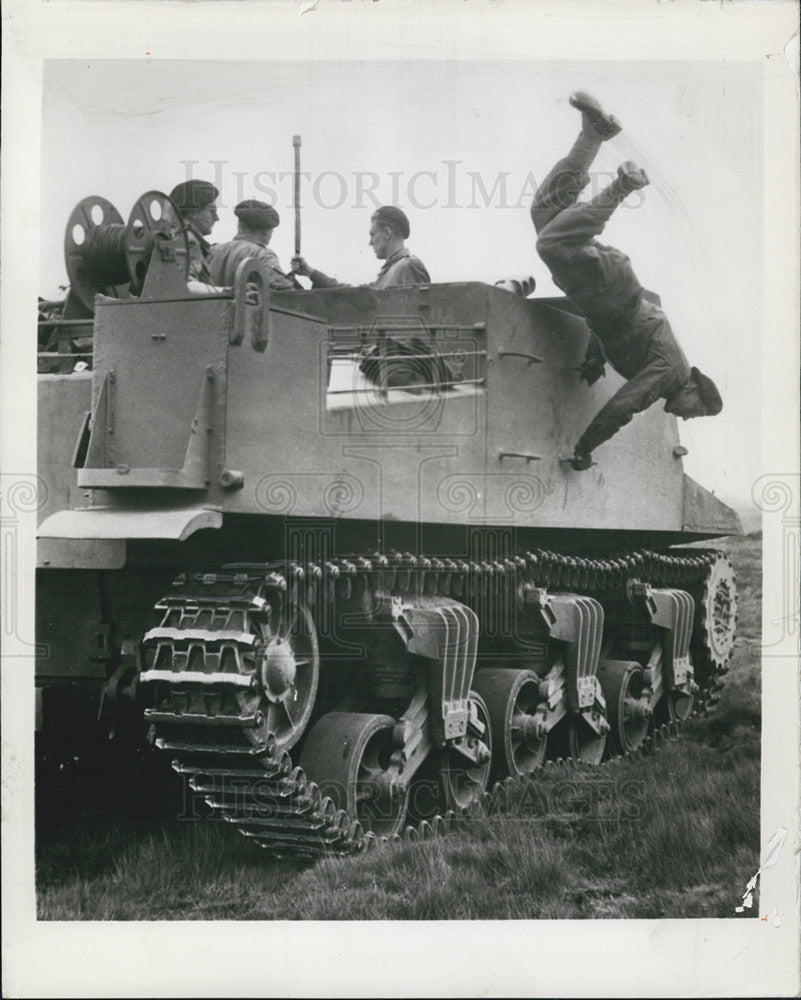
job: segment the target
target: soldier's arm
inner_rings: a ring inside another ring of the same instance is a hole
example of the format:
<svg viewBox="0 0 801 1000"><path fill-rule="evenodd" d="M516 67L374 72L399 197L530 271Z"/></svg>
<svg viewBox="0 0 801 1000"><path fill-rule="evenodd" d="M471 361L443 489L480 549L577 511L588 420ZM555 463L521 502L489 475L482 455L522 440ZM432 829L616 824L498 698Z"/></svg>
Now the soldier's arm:
<svg viewBox="0 0 801 1000"><path fill-rule="evenodd" d="M585 362L591 362L595 363L600 362L601 364L605 363L605 357L600 339L595 334L591 332L587 347L585 353Z"/></svg>
<svg viewBox="0 0 801 1000"><path fill-rule="evenodd" d="M322 288L349 287L346 283L342 283L318 270L314 269L310 269L308 275L311 279L313 288Z"/></svg>
<svg viewBox="0 0 801 1000"><path fill-rule="evenodd" d="M577 455L588 455L604 442L612 437L625 425L630 422L634 414L648 409L654 402L670 393L674 389L677 376L671 368L649 366L625 383L611 399L601 409L584 432L576 446L575 451Z"/></svg>
<svg viewBox="0 0 801 1000"><path fill-rule="evenodd" d="M278 257L272 250L268 249L262 251L259 256L269 271L269 287L273 290L283 290L292 289L300 287L294 280L285 274L281 269Z"/></svg>
<svg viewBox="0 0 801 1000"><path fill-rule="evenodd" d="M231 286L216 286L191 278L187 282L187 288L190 293L200 295L209 295L228 294L232 292Z"/></svg>
<svg viewBox="0 0 801 1000"><path fill-rule="evenodd" d="M292 272L297 275L306 276L311 279L313 288L351 287L346 284L342 283L318 270L311 268L303 257L299 255L296 255L292 258L291 265Z"/></svg>
<svg viewBox="0 0 801 1000"><path fill-rule="evenodd" d="M605 358L600 340L591 332L584 359L579 367L579 375L590 387L600 378L605 375Z"/></svg>

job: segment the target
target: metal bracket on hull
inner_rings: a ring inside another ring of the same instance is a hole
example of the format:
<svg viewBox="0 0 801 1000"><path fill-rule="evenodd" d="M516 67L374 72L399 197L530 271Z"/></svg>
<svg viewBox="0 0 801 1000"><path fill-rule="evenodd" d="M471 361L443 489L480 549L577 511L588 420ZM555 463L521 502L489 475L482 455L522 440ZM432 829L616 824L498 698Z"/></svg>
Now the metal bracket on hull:
<svg viewBox="0 0 801 1000"><path fill-rule="evenodd" d="M264 352L269 341L271 329L269 273L264 265L254 258L247 258L238 264L234 285L235 312L230 334L230 344L240 345L248 333L251 346L255 351Z"/></svg>
<svg viewBox="0 0 801 1000"><path fill-rule="evenodd" d="M555 726L567 713L567 706L566 687L567 681L565 664L561 660L557 660L545 676L541 678L539 686L539 693L541 700L533 717L538 726L538 731L534 734L536 738L541 738L551 731Z"/></svg>
<svg viewBox="0 0 801 1000"><path fill-rule="evenodd" d="M390 771L393 785L402 790L406 788L433 746L429 723L428 695L425 686L420 686L406 711L393 730L392 739L397 748L392 754Z"/></svg>
<svg viewBox="0 0 801 1000"><path fill-rule="evenodd" d="M593 598L576 594L562 593L550 594L543 588L523 587L524 600L537 606L552 638L564 642L567 673L567 707L570 712L582 714L591 727L600 735L605 735L609 728L605 716L606 705L597 676L604 623L603 607Z"/></svg>
<svg viewBox="0 0 801 1000"><path fill-rule="evenodd" d="M652 624L663 630L662 651L666 685L669 690L680 689L692 694L694 687L694 673L689 651L695 611L695 603L691 595L684 591L671 589L656 589L645 583L633 582L628 589L631 602L642 607Z"/></svg>
<svg viewBox="0 0 801 1000"><path fill-rule="evenodd" d="M125 462L112 467L115 460L114 449L115 420L114 403L115 372L108 372L103 380L94 414L84 467L78 470L77 479L79 487L107 488L120 487L165 487L185 489L206 489L209 485L209 456L212 425L213 369L209 365L204 372L194 416L191 425L182 469L146 468L130 468Z"/></svg>
<svg viewBox="0 0 801 1000"><path fill-rule="evenodd" d="M433 662L431 673L431 702L439 706L441 711L432 713L433 739L440 745L464 736L468 728L469 696L475 668L479 627L478 617L471 609L456 601L445 597L420 595L408 599L392 598L391 611L394 624L410 653L421 656Z"/></svg>

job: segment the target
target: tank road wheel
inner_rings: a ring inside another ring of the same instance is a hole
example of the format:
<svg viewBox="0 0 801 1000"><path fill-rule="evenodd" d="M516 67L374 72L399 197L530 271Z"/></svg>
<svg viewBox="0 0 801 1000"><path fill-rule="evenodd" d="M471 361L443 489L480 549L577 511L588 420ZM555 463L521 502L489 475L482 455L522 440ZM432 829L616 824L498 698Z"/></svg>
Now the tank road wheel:
<svg viewBox="0 0 801 1000"><path fill-rule="evenodd" d="M735 575L729 558L720 552L708 569L701 587L693 592L696 603L696 618L691 647L697 682L703 692L710 692L716 676L725 674L729 660L733 654L737 619L737 600Z"/></svg>
<svg viewBox="0 0 801 1000"><path fill-rule="evenodd" d="M492 740L492 729L489 712L483 698L472 690L469 697L476 708L479 722L477 727L469 723L466 738L476 740L486 748L486 759L481 763L474 763L454 748L444 748L440 762L439 777L447 809L460 810L468 808L472 803L478 801L487 788L492 764L491 754Z"/></svg>
<svg viewBox="0 0 801 1000"><path fill-rule="evenodd" d="M365 830L380 836L390 836L400 831L406 816L409 793L408 789L398 794L391 788L389 771L392 753L396 748L393 741L393 730L396 724L392 717L380 715L334 712L321 717L309 732L302 749L300 764L307 777L318 784L323 795L331 798L338 809L344 809L350 818L358 820Z"/></svg>
<svg viewBox="0 0 801 1000"><path fill-rule="evenodd" d="M601 764L607 744L607 735L599 736L591 726L580 716L569 716L556 725L549 735L549 755L553 758L571 758L582 763L593 765Z"/></svg>
<svg viewBox="0 0 801 1000"><path fill-rule="evenodd" d="M647 669L661 672L663 688L663 692L653 710L653 724L657 727L673 722L684 722L693 714L695 699L693 693L689 694L681 690L668 690L666 669L663 662L664 654L662 640L654 639L651 643L651 649L650 656L643 658Z"/></svg>
<svg viewBox="0 0 801 1000"><path fill-rule="evenodd" d="M533 671L489 668L478 671L474 681L474 689L483 698L488 710L492 732L492 775L496 778L527 776L543 764L547 747L547 737L541 716L536 714L540 702L539 679Z"/></svg>
<svg viewBox="0 0 801 1000"><path fill-rule="evenodd" d="M641 665L634 661L612 660L600 660L598 674L607 706L608 718L611 728L610 734L613 742L621 753L633 752L643 744L646 738L652 713L649 706L642 698L644 675Z"/></svg>
<svg viewBox="0 0 801 1000"><path fill-rule="evenodd" d="M260 708L265 718L267 731L273 734L278 748L286 750L293 747L304 731L311 715L317 691L319 676L319 653L316 633L311 613L303 603L288 604L284 599L279 604L271 605L271 616L259 625L261 641L257 650L256 673L262 692Z"/></svg>
<svg viewBox="0 0 801 1000"><path fill-rule="evenodd" d="M568 738L569 756L583 763L594 765L600 764L606 748L607 735L599 736L583 718L570 719L568 725Z"/></svg>
<svg viewBox="0 0 801 1000"><path fill-rule="evenodd" d="M665 692L657 704L654 716L656 723L660 725L671 722L684 722L692 715L694 706L694 695L683 692L679 690Z"/></svg>

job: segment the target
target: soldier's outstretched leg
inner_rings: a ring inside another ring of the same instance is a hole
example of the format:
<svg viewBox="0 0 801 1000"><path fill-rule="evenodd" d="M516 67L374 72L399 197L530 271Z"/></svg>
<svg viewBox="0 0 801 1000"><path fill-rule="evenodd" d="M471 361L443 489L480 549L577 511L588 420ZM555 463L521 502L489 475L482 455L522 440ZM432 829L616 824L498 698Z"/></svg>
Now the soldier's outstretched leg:
<svg viewBox="0 0 801 1000"><path fill-rule="evenodd" d="M538 233L560 212L576 202L579 195L589 181L589 170L603 142L621 131L621 125L613 116L605 114L596 100L584 92L574 92L568 102L582 113L581 132L569 153L554 166L536 193L530 211L535 228Z"/></svg>
<svg viewBox="0 0 801 1000"><path fill-rule="evenodd" d="M626 161L619 166L617 172L617 178L608 186L586 204L596 211L603 224L610 218L614 211L631 192L641 189L649 184L649 180L645 170L632 161Z"/></svg>
<svg viewBox="0 0 801 1000"><path fill-rule="evenodd" d="M584 313L593 328L615 320L641 290L627 255L614 248L600 244L595 237L601 234L614 211L629 193L648 184L647 174L633 163L627 162L619 166L616 180L588 202L573 205L563 210L550 221L539 235L537 242L538 253L551 272L555 282Z"/></svg>

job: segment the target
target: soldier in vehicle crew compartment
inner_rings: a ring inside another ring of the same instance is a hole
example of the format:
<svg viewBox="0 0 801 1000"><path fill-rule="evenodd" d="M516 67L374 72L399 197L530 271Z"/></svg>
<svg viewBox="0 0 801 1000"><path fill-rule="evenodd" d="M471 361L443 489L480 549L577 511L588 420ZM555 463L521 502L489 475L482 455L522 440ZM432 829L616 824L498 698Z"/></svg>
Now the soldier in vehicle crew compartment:
<svg viewBox="0 0 801 1000"><path fill-rule="evenodd" d="M189 246L189 279L186 284L189 291L199 295L217 295L230 292L233 279L226 285L212 285L211 268L211 245L206 241L219 217L217 213L217 199L221 194L211 182L193 178L176 185L170 192L170 197L179 211L186 227L186 235ZM255 285L247 287L247 301L252 305L257 305L259 298Z"/></svg>
<svg viewBox="0 0 801 1000"><path fill-rule="evenodd" d="M231 290L213 285L209 268L210 246L205 237L209 236L218 218L216 200L220 193L212 183L199 179L190 179L179 184L171 190L170 197L180 212L186 227L190 258L188 287L190 291L201 294L214 294Z"/></svg>
<svg viewBox="0 0 801 1000"><path fill-rule="evenodd" d="M577 472L592 466L592 452L632 419L633 414L646 410L659 399L665 399L665 410L684 419L720 413L723 403L714 382L688 363L663 311L644 297L643 289L633 272L629 258L617 249L601 244L595 237L601 234L614 211L629 193L649 184L646 172L630 161L619 166L616 180L588 202L578 203L579 194L590 181L588 171L603 142L620 132L621 124L585 92L572 93L569 103L582 114L581 131L571 151L551 171L536 194L530 212L538 235L537 250L557 285L583 312L591 329L590 343L579 373L590 386L604 374L604 360L628 380L598 412L577 443L570 463Z"/></svg>
<svg viewBox="0 0 801 1000"><path fill-rule="evenodd" d="M219 219L216 202L220 191L210 182L197 179L190 179L175 186L169 196L179 210L186 227L190 256L189 274L191 279L210 284L210 273L208 267L210 246L205 237L211 234L214 225Z"/></svg>
<svg viewBox="0 0 801 1000"><path fill-rule="evenodd" d="M376 290L430 283L430 277L423 263L406 249L404 242L410 235L409 220L402 210L394 206L382 206L374 212L371 218L369 243L378 259L385 261L376 279L368 286ZM292 258L291 266L294 273L310 277L313 288L349 287L317 270L309 267L304 258L298 255Z"/></svg>
<svg viewBox="0 0 801 1000"><path fill-rule="evenodd" d="M274 229L280 224L279 213L270 205L253 199L240 202L233 210L238 220L238 232L232 241L215 245L211 248L209 262L210 280L216 284L230 286L234 284L238 265L246 258L255 258L265 264L270 274L269 287L274 290L300 288L299 284L281 270L278 256L269 246Z"/></svg>

